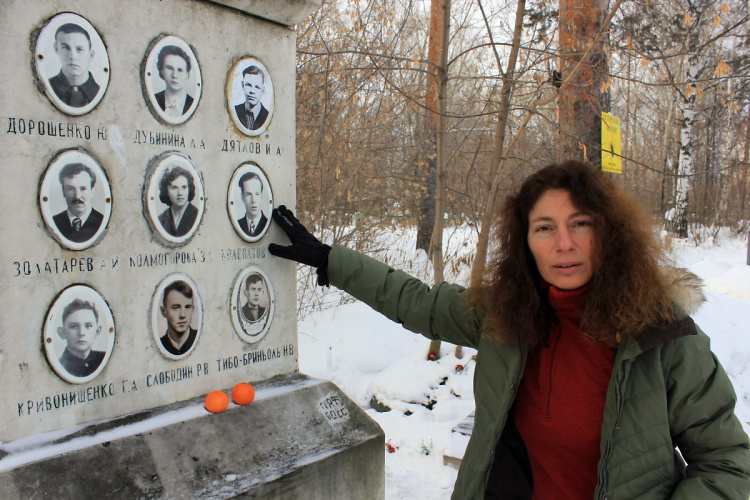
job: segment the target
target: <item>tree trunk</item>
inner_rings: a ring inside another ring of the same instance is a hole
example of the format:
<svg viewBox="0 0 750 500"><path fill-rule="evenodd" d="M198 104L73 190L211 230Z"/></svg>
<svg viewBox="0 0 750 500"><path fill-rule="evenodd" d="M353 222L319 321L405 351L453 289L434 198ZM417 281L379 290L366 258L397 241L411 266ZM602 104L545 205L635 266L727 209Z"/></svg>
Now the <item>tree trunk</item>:
<svg viewBox="0 0 750 500"><path fill-rule="evenodd" d="M561 86L558 93L559 160L575 159L592 163L597 165L601 164L601 111L609 112L609 95L606 90L608 63L604 48L608 41L608 37L602 37L597 41L596 35L603 24L606 12L607 0L559 0L559 32L560 66L563 80L578 63L591 44L598 44L592 49L590 57L568 86Z"/></svg>
<svg viewBox="0 0 750 500"><path fill-rule="evenodd" d="M433 10L436 3L440 26L439 27L439 54L436 77L437 102L438 106L437 123L436 177L435 204L435 214L430 249L430 254L433 265L434 275L434 283L440 283L444 281L443 272L444 263L442 250L445 204L446 174L445 170L446 158L446 133L447 95L447 57L450 27L450 14L451 0L433 0Z"/></svg>
<svg viewBox="0 0 750 500"><path fill-rule="evenodd" d="M697 90L696 83L699 71L699 56L696 51L700 40L698 30L693 28L688 35L687 53L692 55L688 56L686 76L687 89L678 105L682 114L682 118L680 134L680 147L677 171L677 180L675 194L675 210L671 221L672 229L678 238L688 238L688 232L689 190L694 170L693 141L693 126L696 114L695 105ZM690 3L689 15L695 20L698 16L694 4Z"/></svg>
<svg viewBox="0 0 750 500"><path fill-rule="evenodd" d="M624 135L621 147L622 160L622 168L623 172L627 172L627 162L626 158L634 158L635 147L631 148L631 144L635 144L635 141L631 141L630 127L631 128L630 122L631 86L631 54L628 50L627 55L626 84L626 91L625 102L626 106L623 133ZM637 107L634 107L635 113L637 113ZM634 124L633 129L637 130Z"/></svg>
<svg viewBox="0 0 750 500"><path fill-rule="evenodd" d="M664 128L661 147L660 164L662 165L661 184L661 197L660 212L663 217L666 210L666 202L665 197L666 191L666 181L668 176L672 170L669 159L669 149L670 139L672 132L672 120L674 108L674 103L671 99L670 102L667 118L664 124Z"/></svg>
<svg viewBox="0 0 750 500"><path fill-rule="evenodd" d="M429 250L431 235L435 217L435 191L436 169L436 149L437 135L434 120L425 115L424 146L423 155L417 166L418 177L422 180L416 190L419 194L417 218L417 232L416 249ZM435 114L431 111L426 111L426 115Z"/></svg>
<svg viewBox="0 0 750 500"><path fill-rule="evenodd" d="M739 186L740 208L740 218L745 220L746 227L750 232L750 222L746 214L746 201L748 194L748 185L747 178L748 170L750 170L750 117L745 119L746 134L744 148L744 165L742 166L741 181ZM750 244L748 250L749 260L750 258ZM750 259L747 264L750 265Z"/></svg>
<svg viewBox="0 0 750 500"><path fill-rule="evenodd" d="M519 0L517 6L513 40L507 68L502 78L501 101L496 124L490 170L490 181L498 176L504 153L504 146L515 74L523 26L523 20L525 12L526 0ZM486 270L486 262L492 221L495 214L496 196L497 191L491 185L487 199L483 208L481 223L476 252L471 272L470 285L475 286L481 283ZM498 68L502 68L499 56L495 51ZM491 37L491 31L487 25L488 31ZM481 1L479 7L482 8Z"/></svg>
<svg viewBox="0 0 750 500"><path fill-rule="evenodd" d="M695 118L695 108L694 95L684 103L679 103L682 114L682 122L680 134L680 148L675 196L675 212L672 219L672 229L678 238L688 238L688 219L690 178L693 174L694 167L692 129Z"/></svg>
<svg viewBox="0 0 750 500"><path fill-rule="evenodd" d="M435 189L434 222L431 232L429 254L433 265L434 283L438 284L444 281L444 268L442 248L445 205L445 170L446 156L445 145L447 98L447 57L450 26L450 0L432 0L429 55L430 63L435 65L434 89L431 88L428 94L428 108L437 110L437 114L431 113L436 119L436 158L435 166L436 178ZM440 341L431 341L427 359L438 359L440 355ZM430 104L438 104L433 108Z"/></svg>
<svg viewBox="0 0 750 500"><path fill-rule="evenodd" d="M426 250L429 254L436 217L435 203L436 199L436 187L438 164L438 144L439 96L439 76L442 58L441 47L443 36L445 9L443 0L431 0L431 7L430 28L428 46L428 73L426 79L426 90L424 124L424 142L423 155L418 167L419 172L423 182L420 187L421 193L419 206L416 248Z"/></svg>

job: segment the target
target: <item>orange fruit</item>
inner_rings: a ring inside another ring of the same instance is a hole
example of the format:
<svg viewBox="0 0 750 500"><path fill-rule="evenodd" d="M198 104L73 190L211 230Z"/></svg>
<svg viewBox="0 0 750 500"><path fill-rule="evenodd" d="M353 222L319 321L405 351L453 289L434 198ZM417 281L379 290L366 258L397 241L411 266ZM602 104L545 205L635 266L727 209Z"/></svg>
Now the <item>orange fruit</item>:
<svg viewBox="0 0 750 500"><path fill-rule="evenodd" d="M229 402L229 396L225 392L216 390L218 391L213 391L208 394L205 399L204 405L207 410L213 413L217 413L222 412L227 409Z"/></svg>
<svg viewBox="0 0 750 500"><path fill-rule="evenodd" d="M239 405L245 405L251 403L254 399L255 395L255 391L252 385L248 383L237 383L233 388L231 392L232 396L232 400Z"/></svg>

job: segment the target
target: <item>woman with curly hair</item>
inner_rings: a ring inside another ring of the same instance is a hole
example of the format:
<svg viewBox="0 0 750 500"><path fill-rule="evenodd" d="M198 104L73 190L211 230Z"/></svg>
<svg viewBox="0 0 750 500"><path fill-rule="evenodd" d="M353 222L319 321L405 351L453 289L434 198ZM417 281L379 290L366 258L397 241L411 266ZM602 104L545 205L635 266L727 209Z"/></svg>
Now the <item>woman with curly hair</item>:
<svg viewBox="0 0 750 500"><path fill-rule="evenodd" d="M159 200L169 207L159 215L158 219L165 232L174 237L181 237L186 235L194 228L200 210L191 203L195 196L195 185L192 175L184 168L174 165L166 170L159 184Z"/></svg>
<svg viewBox="0 0 750 500"><path fill-rule="evenodd" d="M546 499L723 498L747 500L750 490L750 454L748 439L734 413L736 398L731 382L710 349L709 340L688 315L704 300L698 278L686 271L669 268L648 217L637 201L599 170L580 162L570 161L545 167L526 179L520 189L506 199L499 217L497 252L487 284L471 289L443 282L431 287L382 263L339 246L330 247L317 241L283 205L274 211L274 218L291 240L292 246L268 245L272 254L318 267L319 283L336 285L408 329L428 337L478 349L474 380L475 424L456 482L452 498Z"/></svg>

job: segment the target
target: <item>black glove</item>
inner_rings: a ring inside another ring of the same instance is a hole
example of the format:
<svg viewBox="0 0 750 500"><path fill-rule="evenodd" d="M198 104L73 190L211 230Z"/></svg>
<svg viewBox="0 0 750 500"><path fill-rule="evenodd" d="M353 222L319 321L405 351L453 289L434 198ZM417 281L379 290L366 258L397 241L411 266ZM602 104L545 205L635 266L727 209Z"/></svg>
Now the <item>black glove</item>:
<svg viewBox="0 0 750 500"><path fill-rule="evenodd" d="M317 268L318 280L318 285L329 285L327 274L328 255L331 250L330 246L322 243L306 229L290 210L283 205L273 210L272 217L287 235L292 244L288 246L284 246L273 243L269 244L268 249L272 255L294 261Z"/></svg>

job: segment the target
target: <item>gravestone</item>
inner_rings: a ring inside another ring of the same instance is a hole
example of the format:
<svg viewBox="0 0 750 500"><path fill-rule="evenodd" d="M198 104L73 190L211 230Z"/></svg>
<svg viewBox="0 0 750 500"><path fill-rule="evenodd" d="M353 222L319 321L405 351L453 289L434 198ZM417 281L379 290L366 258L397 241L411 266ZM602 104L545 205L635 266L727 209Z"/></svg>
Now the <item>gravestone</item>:
<svg viewBox="0 0 750 500"><path fill-rule="evenodd" d="M360 498L383 497L383 432L334 385L298 374L295 264L270 256L268 242L285 242L285 236L269 219L274 205L295 205L295 32L291 28L320 6L320 0L203 1L193 0L66 1L4 2L0 7L0 56L9 70L2 95L0 147L4 177L0 202L5 219L0 258L4 270L0 289L3 391L0 395L0 489L4 498L38 496L63 491L85 498L115 493L120 486L137 497L223 497L241 494L311 498L356 487L358 474L369 477ZM240 381L257 386L257 401L245 408L232 405L225 414L209 415L202 407L203 396L212 390L227 390ZM351 461L353 452L366 467L359 471Z"/></svg>

